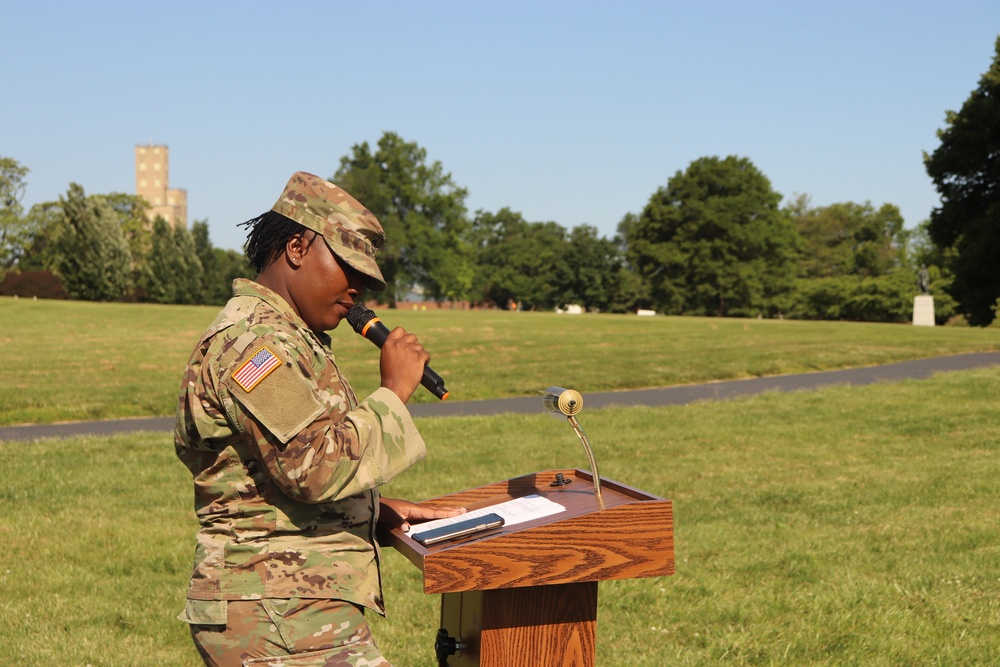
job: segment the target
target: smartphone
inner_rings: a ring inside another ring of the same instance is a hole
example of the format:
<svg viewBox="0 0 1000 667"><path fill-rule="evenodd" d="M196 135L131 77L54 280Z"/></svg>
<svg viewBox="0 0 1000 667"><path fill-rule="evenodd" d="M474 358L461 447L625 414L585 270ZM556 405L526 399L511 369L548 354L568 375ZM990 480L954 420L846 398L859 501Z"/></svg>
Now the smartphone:
<svg viewBox="0 0 1000 667"><path fill-rule="evenodd" d="M412 534L412 538L422 545L427 546L444 541L469 535L494 528L504 526L504 519L497 514L491 513L483 516L465 520L452 524Z"/></svg>

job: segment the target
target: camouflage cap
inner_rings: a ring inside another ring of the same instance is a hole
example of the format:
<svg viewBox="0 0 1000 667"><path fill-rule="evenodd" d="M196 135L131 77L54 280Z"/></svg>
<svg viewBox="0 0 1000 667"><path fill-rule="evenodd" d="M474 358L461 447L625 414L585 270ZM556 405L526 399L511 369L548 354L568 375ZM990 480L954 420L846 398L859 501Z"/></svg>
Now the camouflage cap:
<svg viewBox="0 0 1000 667"><path fill-rule="evenodd" d="M384 230L374 215L343 189L315 175L300 171L293 174L272 210L322 235L333 253L350 266L366 276L369 289L380 291L386 288L385 280L375 260L376 251L385 241Z"/></svg>

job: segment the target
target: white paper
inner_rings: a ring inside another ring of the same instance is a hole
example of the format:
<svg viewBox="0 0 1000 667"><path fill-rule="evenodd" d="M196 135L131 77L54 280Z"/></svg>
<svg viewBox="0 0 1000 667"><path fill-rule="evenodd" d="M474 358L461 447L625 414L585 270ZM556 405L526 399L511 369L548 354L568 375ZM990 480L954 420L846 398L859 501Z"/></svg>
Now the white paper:
<svg viewBox="0 0 1000 667"><path fill-rule="evenodd" d="M538 494L533 494L494 505L470 511L458 516L415 524L411 524L410 530L405 533L408 536L438 527L451 525L467 519L483 516L494 512L504 518L505 526L508 526L556 514L565 510L566 508Z"/></svg>

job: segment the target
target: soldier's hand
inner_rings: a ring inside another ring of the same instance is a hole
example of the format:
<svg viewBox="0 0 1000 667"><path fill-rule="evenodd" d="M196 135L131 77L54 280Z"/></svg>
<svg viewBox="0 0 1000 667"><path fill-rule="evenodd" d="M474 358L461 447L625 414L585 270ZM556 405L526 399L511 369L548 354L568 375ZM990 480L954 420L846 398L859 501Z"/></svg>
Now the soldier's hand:
<svg viewBox="0 0 1000 667"><path fill-rule="evenodd" d="M408 333L398 326L391 331L381 349L380 363L381 385L393 391L404 403L409 400L422 378L424 368L429 360L429 356L415 335Z"/></svg>
<svg viewBox="0 0 1000 667"><path fill-rule="evenodd" d="M417 522L450 517L464 514L467 510L463 507L441 507L433 508L400 499L380 497L379 526L390 528L398 527L405 532L410 529L410 522Z"/></svg>

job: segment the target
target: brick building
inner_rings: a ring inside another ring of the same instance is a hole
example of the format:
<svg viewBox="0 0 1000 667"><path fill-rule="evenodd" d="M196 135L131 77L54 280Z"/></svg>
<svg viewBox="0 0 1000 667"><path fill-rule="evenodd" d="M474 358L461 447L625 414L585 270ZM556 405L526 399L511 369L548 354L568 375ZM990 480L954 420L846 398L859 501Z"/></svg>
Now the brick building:
<svg viewBox="0 0 1000 667"><path fill-rule="evenodd" d="M150 205L150 220L154 219L157 215L161 216L172 226L187 226L187 191L180 189L170 189L169 184L169 151L166 145L135 145L136 194L144 198Z"/></svg>

